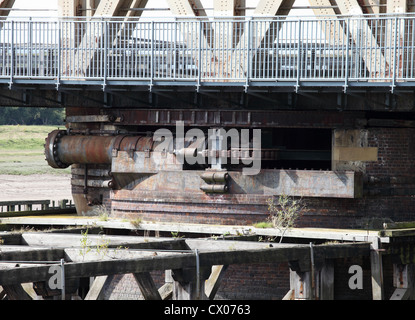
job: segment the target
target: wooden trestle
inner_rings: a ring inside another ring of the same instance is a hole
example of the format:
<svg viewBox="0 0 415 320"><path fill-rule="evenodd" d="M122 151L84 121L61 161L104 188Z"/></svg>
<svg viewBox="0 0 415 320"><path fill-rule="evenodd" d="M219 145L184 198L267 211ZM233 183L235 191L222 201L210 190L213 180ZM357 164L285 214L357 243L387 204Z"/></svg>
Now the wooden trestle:
<svg viewBox="0 0 415 320"><path fill-rule="evenodd" d="M409 239L413 236L414 229L395 229L378 231L322 229L290 229L284 236L284 243L251 241L253 237L268 233L278 237L278 230L249 228L250 235L235 237L230 233L241 233L241 227L221 226L228 229L229 237L187 238L82 234L76 229L71 232L28 232L18 233L4 232L0 233L0 284L2 297L7 295L8 299L27 299L36 298L36 294L29 295L30 290L24 290L22 284L33 283L40 292L42 287L46 297L51 288L47 287L54 275L50 267L63 268L65 286L59 286L67 289L66 299L70 298L70 289L72 284L81 278L89 278L93 280L83 299L101 299L103 290L107 287L115 274L133 274L136 281L145 299L175 299L179 300L214 299L216 293L229 265L256 263L288 263L290 267L290 290L283 299L334 299L334 275L333 260L341 258L365 257L371 260L372 294L373 299L407 299L413 297L413 255ZM384 297L382 256L392 254L399 258L394 265L393 272L395 292L391 297ZM157 288L151 276L150 271L166 271L166 282L161 288ZM2 218L1 223L17 224L30 221L29 217L23 218ZM108 226L115 225L119 228L122 222L118 221L101 221L94 219L96 228L99 224ZM153 222L152 230L162 229L167 227ZM37 218L38 223L48 224L48 218ZM142 223L138 229L149 229L150 224ZM185 226L180 226L190 234L191 225ZM91 226L89 219L82 219L85 224ZM214 234L213 226L205 231ZM203 228L193 226L194 233ZM79 226L82 220L74 217ZM288 243L295 238L297 243ZM302 239L304 243L298 243L298 239ZM173 224L171 230L176 230Z"/></svg>

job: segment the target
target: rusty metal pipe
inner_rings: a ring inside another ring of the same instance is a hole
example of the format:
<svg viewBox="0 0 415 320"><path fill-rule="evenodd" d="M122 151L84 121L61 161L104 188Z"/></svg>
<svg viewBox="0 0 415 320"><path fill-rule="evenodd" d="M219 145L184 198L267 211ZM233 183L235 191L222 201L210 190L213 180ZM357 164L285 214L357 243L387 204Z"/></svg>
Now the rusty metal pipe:
<svg viewBox="0 0 415 320"><path fill-rule="evenodd" d="M226 193L228 190L228 186L226 185L222 185L215 184L211 185L203 185L199 188L203 191L207 193Z"/></svg>
<svg viewBox="0 0 415 320"><path fill-rule="evenodd" d="M140 149L152 147L152 137L134 136L96 136L74 135L67 135L67 132L63 130L55 130L50 133L46 139L45 148L45 154L47 162L51 167L58 168L65 168L73 164L111 164L113 149L115 148L121 151L129 151L133 150L144 151ZM146 143L138 143L142 140L146 140Z"/></svg>
<svg viewBox="0 0 415 320"><path fill-rule="evenodd" d="M114 182L111 178L111 180L90 180L90 178L87 182L87 187L104 188L111 188L114 186ZM72 185L80 186L84 186L84 180L80 179L72 179L71 182Z"/></svg>
<svg viewBox="0 0 415 320"><path fill-rule="evenodd" d="M226 172L220 172L214 171L216 172L206 172L201 175L201 177L205 182L214 183L225 183L229 178L229 174Z"/></svg>
<svg viewBox="0 0 415 320"><path fill-rule="evenodd" d="M64 136L58 144L57 149L57 153L61 162L67 164L110 164L112 156L112 149L115 138L114 137L100 136Z"/></svg>

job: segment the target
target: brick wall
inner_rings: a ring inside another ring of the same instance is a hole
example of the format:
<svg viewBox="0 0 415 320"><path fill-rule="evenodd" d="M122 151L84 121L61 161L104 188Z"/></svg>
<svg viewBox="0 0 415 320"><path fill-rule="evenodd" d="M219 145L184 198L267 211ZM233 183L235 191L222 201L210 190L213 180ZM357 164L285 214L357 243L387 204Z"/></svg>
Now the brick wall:
<svg viewBox="0 0 415 320"><path fill-rule="evenodd" d="M359 228L370 228L382 226L382 222L415 220L415 160L415 129L405 128L370 128L365 131L364 146L378 148L378 161L360 163L355 166L356 170L362 170L366 181L364 185L364 196L359 199L335 198L304 198L307 210L298 222L297 227ZM120 217L133 218L138 215L143 219L153 221L172 221L184 223L239 224L247 225L266 220L268 214L265 206L244 205L231 204L224 209L233 208L232 213L223 212L223 204L213 207L211 213L206 213L206 207L200 213L194 208L194 212L178 211L171 210L172 203L164 202L156 205L167 207L166 211L157 211L155 206L150 214L143 209L153 204L140 204L139 198L137 202L131 201L125 204L118 202L116 206L125 211L119 211L115 214ZM177 203L179 210L181 205L185 208L186 204Z"/></svg>
<svg viewBox="0 0 415 320"><path fill-rule="evenodd" d="M257 264L235 265L229 266L222 281L219 289L215 298L217 300L261 300L280 299L289 291L289 271L287 263L279 264ZM142 300L143 296L131 273L124 275L116 275L104 293L104 300ZM155 283L158 288L164 284L165 279L164 272L152 272L151 274Z"/></svg>
<svg viewBox="0 0 415 320"><path fill-rule="evenodd" d="M308 210L299 221L298 226L303 227L363 228L381 227L383 221L404 221L415 220L415 135L415 129L403 128L370 128L368 132L368 147L378 147L378 162L366 162L364 166L364 173L367 181L364 186L365 197L358 199L330 199L310 198L304 199L307 205Z"/></svg>
<svg viewBox="0 0 415 320"><path fill-rule="evenodd" d="M382 221L402 221L415 220L415 160L415 148L414 129L377 128L368 130L368 135L367 147L378 147L378 161L365 163L364 170L367 181L364 188L366 193L362 199L306 198L307 210L298 221L297 227L364 228L381 227ZM252 264L248 265L229 266L217 295L216 299L281 299L289 289L289 269L287 264L272 265L268 264ZM371 289L370 262L368 258L338 259L334 262L335 277L335 299L371 299ZM136 299L142 297L139 289L131 275L116 277L107 295L108 299ZM348 269L353 263L363 267L363 290L350 290L348 283L350 276ZM392 293L391 264L389 257L384 258L384 269L385 297L389 298ZM168 218L185 222L190 220L195 223L198 217L203 222L204 216L191 216L184 214L177 215L158 213L157 218L162 219ZM228 216L216 216L212 223L230 223ZM165 273L154 275L158 286L162 285Z"/></svg>
<svg viewBox="0 0 415 320"><path fill-rule="evenodd" d="M290 288L289 268L288 263L272 264L267 263L263 264L254 264L230 265L227 269L214 300L279 300L283 298ZM354 257L354 258L334 259L334 300L371 300L372 296L371 269L369 257ZM142 300L143 296L131 273L125 275L115 275L109 287L107 287L104 293L104 299L109 300ZM392 267L392 261L390 255L383 256L384 292L385 299L389 299L393 292ZM353 265L357 265L362 267L363 271L363 289L350 289L348 281L353 274L349 274L349 268ZM151 272L154 282L158 288L164 284L165 280L165 274L161 271Z"/></svg>
<svg viewBox="0 0 415 320"><path fill-rule="evenodd" d="M229 266L219 288L216 299L247 300L265 300L280 299L287 293L290 288L289 277L289 268L287 263L273 264L265 263L263 264L255 264L233 265Z"/></svg>

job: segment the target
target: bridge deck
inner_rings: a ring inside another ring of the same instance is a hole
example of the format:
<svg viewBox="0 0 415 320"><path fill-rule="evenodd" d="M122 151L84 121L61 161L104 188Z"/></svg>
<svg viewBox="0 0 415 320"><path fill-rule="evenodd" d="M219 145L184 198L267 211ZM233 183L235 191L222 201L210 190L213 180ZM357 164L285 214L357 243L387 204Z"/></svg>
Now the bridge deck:
<svg viewBox="0 0 415 320"><path fill-rule="evenodd" d="M392 16L376 16L288 19L282 17L218 19L198 18L174 20L124 20L97 18L85 19L58 19L10 18L0 21L0 83L12 85L37 84L59 86L99 86L104 89L108 86L118 86L145 87L150 89L154 86L194 86L198 91L201 87L218 86L239 87L247 90L251 87L280 87L284 90L296 90L309 87L326 87L346 89L350 87L379 88L393 91L397 87L415 87L415 15Z"/></svg>

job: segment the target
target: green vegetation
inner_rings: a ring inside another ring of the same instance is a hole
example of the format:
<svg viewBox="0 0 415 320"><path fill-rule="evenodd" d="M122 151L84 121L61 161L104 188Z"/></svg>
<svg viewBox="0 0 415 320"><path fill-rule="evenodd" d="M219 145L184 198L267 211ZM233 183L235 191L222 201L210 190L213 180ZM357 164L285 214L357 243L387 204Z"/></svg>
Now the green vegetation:
<svg viewBox="0 0 415 320"><path fill-rule="evenodd" d="M253 225L256 228L272 228L273 226L274 225L270 222L260 222Z"/></svg>
<svg viewBox="0 0 415 320"><path fill-rule="evenodd" d="M0 174L13 174L18 175L41 174L66 174L70 173L70 169L58 170L50 167L45 160L44 151L44 147L45 139L50 132L58 128L58 126L39 126L17 125L0 125Z"/></svg>
<svg viewBox="0 0 415 320"><path fill-rule="evenodd" d="M137 219L133 219L129 221L137 230L139 228L141 223L142 223L142 219L140 218L135 218Z"/></svg>
<svg viewBox="0 0 415 320"><path fill-rule="evenodd" d="M280 238L280 242L281 242L287 230L295 226L296 221L300 216L300 215L306 211L306 207L303 203L302 199L296 199L292 197L285 195L280 195L276 204L274 201L274 198L269 198L267 201L268 206L268 210L270 214L270 222L275 228L279 229L282 234Z"/></svg>
<svg viewBox="0 0 415 320"><path fill-rule="evenodd" d="M88 238L88 230L87 228L85 232L82 232L81 230L81 235L80 244L81 250L80 248L79 253L82 257L82 261L83 261L87 253L89 253L91 250L91 242Z"/></svg>
<svg viewBox="0 0 415 320"><path fill-rule="evenodd" d="M63 108L38 108L30 107L32 108L20 107L2 107L0 110L0 125L49 125L54 124L63 125L63 120L65 116L65 112Z"/></svg>

